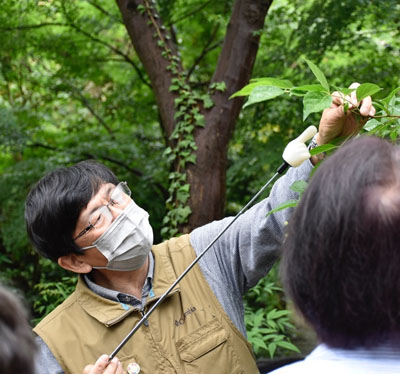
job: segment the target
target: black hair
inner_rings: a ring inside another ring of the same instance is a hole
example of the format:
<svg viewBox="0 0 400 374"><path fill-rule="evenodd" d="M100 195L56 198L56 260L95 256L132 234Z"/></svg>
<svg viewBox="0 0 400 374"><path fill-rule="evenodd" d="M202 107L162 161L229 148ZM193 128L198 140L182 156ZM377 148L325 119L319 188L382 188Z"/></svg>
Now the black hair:
<svg viewBox="0 0 400 374"><path fill-rule="evenodd" d="M0 286L0 373L5 374L12 374L19 373L34 374L34 368L35 344L33 334L29 325L26 311L18 298L13 294L2 286Z"/></svg>
<svg viewBox="0 0 400 374"><path fill-rule="evenodd" d="M281 270L285 287L296 306L313 327L321 341L333 347L348 348L373 346L387 341L400 346L400 152L397 147L384 140L372 137L362 137L347 143L323 163L312 178L289 223L283 247Z"/></svg>
<svg viewBox="0 0 400 374"><path fill-rule="evenodd" d="M60 257L72 253L83 253L75 243L72 237L80 214L103 184L110 183L116 185L120 183L111 170L97 162L89 160L80 162L70 167L57 169L49 173L39 180L29 193L25 205L25 219L28 235L37 251L43 256L56 261Z"/></svg>

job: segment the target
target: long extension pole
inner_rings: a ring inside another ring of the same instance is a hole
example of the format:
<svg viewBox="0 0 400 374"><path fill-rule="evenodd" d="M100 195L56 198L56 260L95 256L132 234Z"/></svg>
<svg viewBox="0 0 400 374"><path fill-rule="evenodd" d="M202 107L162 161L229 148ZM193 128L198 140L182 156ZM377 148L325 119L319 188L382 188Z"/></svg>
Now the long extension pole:
<svg viewBox="0 0 400 374"><path fill-rule="evenodd" d="M289 166L297 166L310 157L310 155L305 144L300 145L311 138L317 131L314 126L310 126L297 138L288 144L284 152L283 157L285 161L280 166L272 177L252 198L237 214L216 236L208 245L192 262L176 280L171 285L154 304L120 343L109 356L109 360L112 360L122 348L135 333L145 322L153 312L164 300L171 292L175 287L207 252L215 243L232 225L259 197L278 175L282 175L286 171Z"/></svg>

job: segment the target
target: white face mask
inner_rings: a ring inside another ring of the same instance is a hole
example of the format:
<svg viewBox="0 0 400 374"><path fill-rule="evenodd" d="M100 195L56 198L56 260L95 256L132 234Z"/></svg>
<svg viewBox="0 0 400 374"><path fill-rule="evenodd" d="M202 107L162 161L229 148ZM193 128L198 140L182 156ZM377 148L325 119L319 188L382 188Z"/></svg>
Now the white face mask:
<svg viewBox="0 0 400 374"><path fill-rule="evenodd" d="M96 247L107 259L109 263L104 267L92 267L95 269L104 269L120 271L129 271L139 269L145 262L152 246L153 242L153 232L148 219L149 215L145 210L141 208L132 201L122 212L102 235L90 246L81 249L87 249Z"/></svg>

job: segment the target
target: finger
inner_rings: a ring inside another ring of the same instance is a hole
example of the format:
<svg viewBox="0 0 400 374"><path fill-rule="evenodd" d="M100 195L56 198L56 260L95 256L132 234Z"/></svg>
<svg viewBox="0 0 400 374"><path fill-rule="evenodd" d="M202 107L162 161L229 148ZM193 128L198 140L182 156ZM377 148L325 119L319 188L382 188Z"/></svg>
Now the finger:
<svg viewBox="0 0 400 374"><path fill-rule="evenodd" d="M375 115L376 111L375 107L372 107L369 113L369 116L373 117Z"/></svg>
<svg viewBox="0 0 400 374"><path fill-rule="evenodd" d="M355 90L350 94L350 100L351 104L350 107L356 107L358 106L357 93L357 87L360 86L360 83L356 82L354 82L348 87Z"/></svg>
<svg viewBox="0 0 400 374"><path fill-rule="evenodd" d="M83 374L103 374L104 369L107 367L109 359L109 357L107 354L103 354L105 355L100 356L96 362L95 365L87 365L84 370Z"/></svg>
<svg viewBox="0 0 400 374"><path fill-rule="evenodd" d="M90 374L90 371L95 367L92 365L89 365L85 366L85 367L83 371L83 374Z"/></svg>
<svg viewBox="0 0 400 374"><path fill-rule="evenodd" d="M122 365L119 361L118 367L116 373L117 374L124 374Z"/></svg>
<svg viewBox="0 0 400 374"><path fill-rule="evenodd" d="M118 372L118 369L121 364L120 363L118 359L119 358L114 357L109 363L106 370L105 369L104 374L114 374Z"/></svg>
<svg viewBox="0 0 400 374"><path fill-rule="evenodd" d="M360 110L360 114L363 116L368 116L372 108L372 100L370 96L364 98L361 103Z"/></svg>
<svg viewBox="0 0 400 374"><path fill-rule="evenodd" d="M334 92L333 92L331 96L332 96L332 103L338 105L342 105L343 103L344 96L342 92L336 91Z"/></svg>
<svg viewBox="0 0 400 374"><path fill-rule="evenodd" d="M356 92L356 90L352 91L349 97L350 105L350 107L356 107L358 106L358 102Z"/></svg>
<svg viewBox="0 0 400 374"><path fill-rule="evenodd" d="M349 87L351 89L355 89L359 87L360 85L361 84L357 82L353 82Z"/></svg>

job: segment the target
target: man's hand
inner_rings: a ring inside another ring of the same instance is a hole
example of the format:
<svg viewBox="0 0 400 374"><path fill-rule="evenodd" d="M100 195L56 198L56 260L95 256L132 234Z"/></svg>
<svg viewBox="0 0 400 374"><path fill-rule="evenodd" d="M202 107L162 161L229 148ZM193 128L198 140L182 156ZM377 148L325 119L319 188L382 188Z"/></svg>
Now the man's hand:
<svg viewBox="0 0 400 374"><path fill-rule="evenodd" d="M94 365L87 365L84 369L83 374L123 374L123 370L121 364L117 358L113 358L109 363L109 356L105 354L98 359Z"/></svg>
<svg viewBox="0 0 400 374"><path fill-rule="evenodd" d="M332 140L338 137L344 137L357 134L371 116L375 115L375 109L372 105L372 100L370 96L364 99L359 103L357 102L356 93L354 90L350 96L345 96L339 92L334 92L332 95L333 100L330 108L324 110L320 121L319 132L316 139L318 145L330 143ZM359 106L359 111L361 116L357 119L351 109ZM357 83L353 83L349 88L356 88L361 84ZM348 108L345 113L344 107L347 102Z"/></svg>

